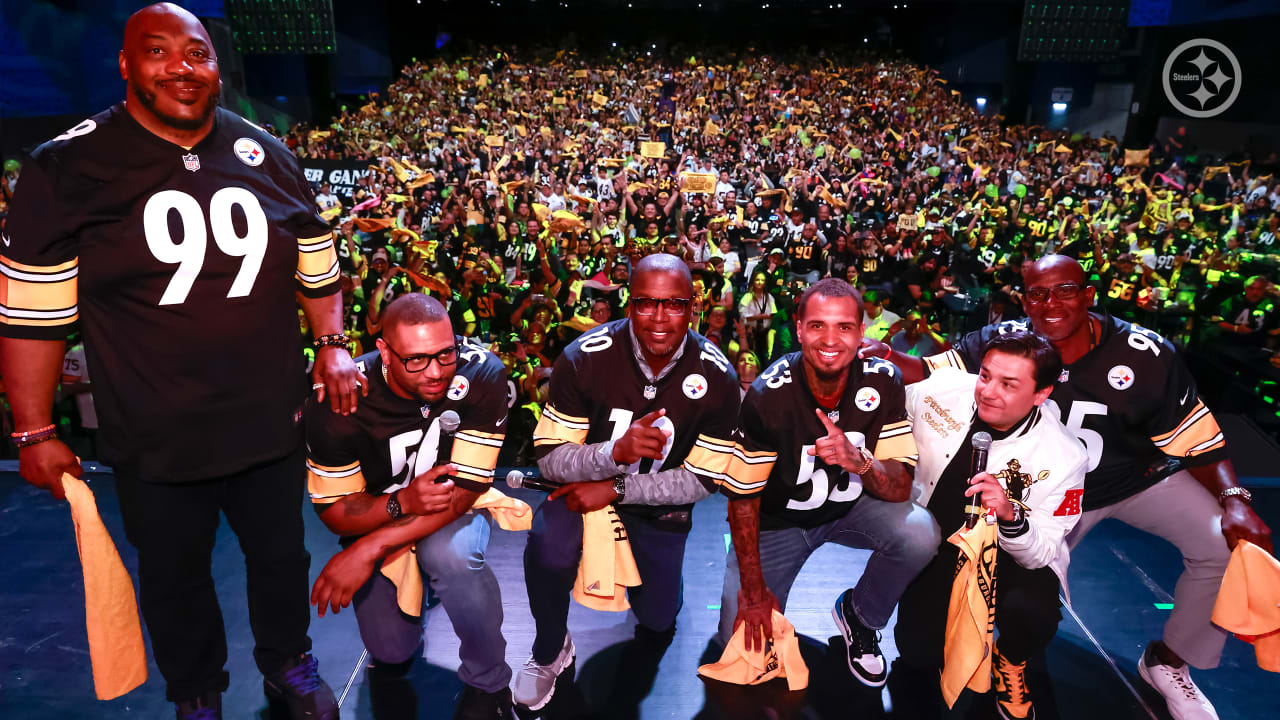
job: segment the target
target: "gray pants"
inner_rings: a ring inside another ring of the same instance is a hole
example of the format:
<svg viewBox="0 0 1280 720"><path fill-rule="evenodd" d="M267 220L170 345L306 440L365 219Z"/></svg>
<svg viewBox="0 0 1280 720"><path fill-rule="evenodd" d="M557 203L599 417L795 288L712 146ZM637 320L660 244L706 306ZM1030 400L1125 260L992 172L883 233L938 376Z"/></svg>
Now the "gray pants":
<svg viewBox="0 0 1280 720"><path fill-rule="evenodd" d="M1212 611L1230 555L1221 527L1223 510L1212 494L1186 470L1174 474L1136 495L1109 506L1085 512L1067 539L1072 550L1101 519L1112 518L1165 539L1177 547L1183 557L1184 569L1175 586L1173 610L1164 628L1163 642L1193 667L1209 670L1218 666L1228 633L1211 623Z"/></svg>
<svg viewBox="0 0 1280 720"><path fill-rule="evenodd" d="M941 540L939 528L928 510L912 502L890 503L863 495L844 517L814 528L790 528L760 531L759 553L765 583L785 613L789 591L808 557L825 542L874 551L855 587L852 598L854 614L864 626L878 630L885 626L906 587L936 554ZM731 546L727 556L719 626L719 640L726 644L732 636L738 608L738 592L741 586L736 550Z"/></svg>
<svg viewBox="0 0 1280 720"><path fill-rule="evenodd" d="M505 661L505 641L501 631L503 616L499 585L484 557L490 533L489 515L482 511L464 515L418 542L416 550L418 564L440 599L460 640L460 679L466 684L487 692L496 692L508 686L512 673ZM422 641L423 618L407 616L398 608L394 583L376 571L353 598L360 635L371 657L382 663L398 664L410 660Z"/></svg>

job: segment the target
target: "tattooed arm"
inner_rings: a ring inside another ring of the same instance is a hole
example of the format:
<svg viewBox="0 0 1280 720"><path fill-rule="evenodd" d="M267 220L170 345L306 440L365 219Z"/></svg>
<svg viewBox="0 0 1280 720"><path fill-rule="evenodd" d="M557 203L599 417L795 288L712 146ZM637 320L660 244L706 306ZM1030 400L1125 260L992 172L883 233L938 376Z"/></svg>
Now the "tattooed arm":
<svg viewBox="0 0 1280 720"><path fill-rule="evenodd" d="M768 588L764 580L759 552L759 516L760 498L730 499L728 516L733 547L739 564L740 586L738 597L738 610L734 622L734 629L745 622L744 640L748 651L764 647L766 641L772 637L771 615L773 610L779 607L775 597Z"/></svg>
<svg viewBox="0 0 1280 720"><path fill-rule="evenodd" d="M894 460L875 460L868 471L861 476L861 481L865 490L874 497L887 502L905 502L910 498L913 476L910 468L907 464Z"/></svg>
<svg viewBox="0 0 1280 720"><path fill-rule="evenodd" d="M342 537L363 536L393 522L387 508L392 494L377 494L361 491L343 496L320 512L320 518L330 530ZM433 516L462 502L459 495L460 491L450 482L435 482L457 469L450 465L440 465L417 477L406 487L395 494L404 514L401 519L419 516ZM458 514L465 512L470 506L469 502ZM477 496L471 492L471 502Z"/></svg>

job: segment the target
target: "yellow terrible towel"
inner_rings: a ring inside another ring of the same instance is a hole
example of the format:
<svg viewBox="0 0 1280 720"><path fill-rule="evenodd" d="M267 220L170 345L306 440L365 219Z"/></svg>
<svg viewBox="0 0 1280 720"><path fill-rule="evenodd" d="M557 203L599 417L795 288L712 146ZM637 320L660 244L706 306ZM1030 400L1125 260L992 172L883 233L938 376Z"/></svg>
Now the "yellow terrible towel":
<svg viewBox="0 0 1280 720"><path fill-rule="evenodd" d="M995 525L980 521L972 530L957 530L947 541L959 547L960 552L949 603L944 646L944 666L941 678L941 688L948 707L953 707L958 697L966 687L977 693L986 693L990 688L995 611L997 530Z"/></svg>
<svg viewBox="0 0 1280 720"><path fill-rule="evenodd" d="M1259 668L1280 673L1280 561L1261 548L1246 541L1240 541L1232 553L1217 598L1212 617L1214 623L1245 641L1253 644Z"/></svg>
<svg viewBox="0 0 1280 720"><path fill-rule="evenodd" d="M698 673L704 677L738 685L754 685L764 683L779 677L785 678L791 691L807 688L808 670L801 656L799 644L793 627L780 611L774 610L772 614L772 637L766 640L763 650L747 652L745 642L745 623L739 625L717 663L699 666Z"/></svg>
<svg viewBox="0 0 1280 720"><path fill-rule="evenodd" d="M628 539L626 529L614 507L610 506L583 515L583 532L582 555L573 589L573 596L580 604L591 609L609 611L625 611L630 607L626 597L626 587L638 587L641 582Z"/></svg>
<svg viewBox="0 0 1280 720"><path fill-rule="evenodd" d="M98 513L94 494L83 481L65 473L62 480L75 530L78 553L81 559L84 583L87 632L95 690L98 700L109 700L125 694L147 681L147 670L145 650L133 585L114 544Z"/></svg>

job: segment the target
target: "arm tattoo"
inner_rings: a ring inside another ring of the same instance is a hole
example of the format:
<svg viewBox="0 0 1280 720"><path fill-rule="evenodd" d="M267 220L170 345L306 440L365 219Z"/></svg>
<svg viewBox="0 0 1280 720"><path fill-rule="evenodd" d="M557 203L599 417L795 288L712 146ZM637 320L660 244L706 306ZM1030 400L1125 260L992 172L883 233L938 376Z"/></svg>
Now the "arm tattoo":
<svg viewBox="0 0 1280 720"><path fill-rule="evenodd" d="M763 583L762 567L759 552L759 511L760 501L758 497L746 499L734 499L729 501L729 522L734 550L738 560L741 586L745 588L757 581Z"/></svg>
<svg viewBox="0 0 1280 720"><path fill-rule="evenodd" d="M359 492L346 496L341 503L343 513L346 518L356 518L364 515L372 510L379 496L372 495L366 492Z"/></svg>
<svg viewBox="0 0 1280 720"><path fill-rule="evenodd" d="M893 460L880 461L876 460L865 474L861 476L861 481L865 489L876 498L889 502L903 502L910 498L912 477L903 463Z"/></svg>

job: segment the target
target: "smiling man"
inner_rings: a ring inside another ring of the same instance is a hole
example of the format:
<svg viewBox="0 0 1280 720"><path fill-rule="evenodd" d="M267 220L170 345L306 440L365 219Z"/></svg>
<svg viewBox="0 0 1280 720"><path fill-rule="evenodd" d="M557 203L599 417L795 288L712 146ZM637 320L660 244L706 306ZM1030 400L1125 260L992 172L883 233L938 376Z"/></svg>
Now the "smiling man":
<svg viewBox="0 0 1280 720"><path fill-rule="evenodd" d="M1025 676L1027 658L1050 644L1060 619L1058 589L1066 590L1069 555L1066 538L1080 515L1056 512L1067 498L1081 495L1088 457L1076 437L1050 414L1041 411L1061 371L1061 358L1046 340L1028 332L1011 332L991 340L976 376L950 367L936 372L927 380L907 387L907 409L920 455L913 485L913 500L928 508L946 536L961 528L969 505L989 510L999 528L995 625L999 635L993 660L998 711L1003 720L1027 720L1035 715ZM912 718L937 717L942 708L938 677L942 667L948 604L957 564L957 546L943 541L935 558L907 589L900 602L894 636L900 654L889 682L896 711ZM972 437L982 431L993 437L985 471L970 478Z"/></svg>
<svg viewBox="0 0 1280 720"><path fill-rule="evenodd" d="M345 348L338 264L328 223L320 217L298 162L286 146L217 103L221 88L217 60L207 32L193 15L173 4L144 7L128 20L118 61L126 99L37 148L25 169L5 228L10 242L0 249L0 364L17 427L22 477L62 498L61 473L81 474L80 463L56 436L50 413L66 336L78 321L83 333L100 421L100 459L113 467L127 539L138 549L141 606L156 663L181 717L216 717L228 682L226 641L210 560L223 513L245 554L254 656L271 698L287 703L295 717L337 717L336 703L309 653L308 567L301 508L305 479L299 420L307 390L297 312L298 296L318 341L313 381L336 412L353 411L362 379Z"/></svg>
<svg viewBox="0 0 1280 720"><path fill-rule="evenodd" d="M906 413L900 372L883 360L858 358L863 308L859 294L844 280L824 279L806 289L796 305L796 320L801 350L781 357L754 381L743 400L739 424L739 445L722 487L730 499L729 520L733 544L726 562L719 635L726 644L739 624L745 623L747 648L759 647L771 637L771 610L784 609L791 586L810 554L827 541L874 551L860 580L838 598L832 613L846 644L849 671L864 685L883 686L888 672L878 644L878 631L885 626L903 589L934 556L939 542L939 529L926 510L908 501L916 450Z"/></svg>
<svg viewBox="0 0 1280 720"><path fill-rule="evenodd" d="M615 504L629 541L641 583L626 594L638 621L634 649L651 659L650 672L672 639L682 599L682 563L694 503L708 496L723 477L732 456L739 395L737 376L728 360L712 342L690 330L694 287L688 267L676 256L659 254L645 257L633 269L628 317L589 331L570 344L554 365L548 404L533 436L542 475L563 484L536 512L524 556L526 581L536 632L531 658L517 676L513 692L517 705L538 711L552 699L556 679L574 660L574 646L567 629L569 596L583 551L583 514Z"/></svg>
<svg viewBox="0 0 1280 720"><path fill-rule="evenodd" d="M1139 675L1165 698L1171 715L1180 720L1217 718L1213 705L1191 680L1187 664L1206 669L1217 667L1228 634L1211 623L1212 611L1232 548L1242 539L1272 551L1271 529L1250 509L1250 492L1239 485L1216 419L1198 395L1195 380L1179 358L1176 348L1159 334L1102 312L1094 304L1096 290L1085 283L1083 269L1076 260L1053 254L1033 262L1024 273L1027 319L991 325L962 337L951 351L922 360L892 351L881 343L868 343L862 354L890 358L911 383L937 368L952 367L975 372L989 342L1001 335L1030 328L1047 339L1061 355L1064 368L1045 408L1082 440L1090 460L1083 497L1069 498L1057 512L1084 515L1067 540L1073 549L1099 521L1112 517L1168 540L1181 551L1185 567L1174 590L1174 606L1161 639L1150 643L1139 662Z"/></svg>

